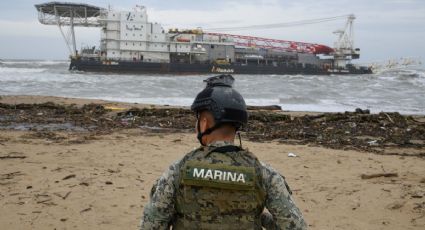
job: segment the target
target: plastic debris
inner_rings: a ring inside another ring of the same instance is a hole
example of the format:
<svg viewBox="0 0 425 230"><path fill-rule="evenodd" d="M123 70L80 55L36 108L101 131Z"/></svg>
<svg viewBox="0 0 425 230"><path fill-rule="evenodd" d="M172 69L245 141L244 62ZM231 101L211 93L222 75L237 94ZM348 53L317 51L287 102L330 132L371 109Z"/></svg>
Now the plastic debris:
<svg viewBox="0 0 425 230"><path fill-rule="evenodd" d="M297 157L297 155L291 152L289 154L288 152L288 157Z"/></svg>
<svg viewBox="0 0 425 230"><path fill-rule="evenodd" d="M375 140L367 142L369 145L377 145L377 140Z"/></svg>

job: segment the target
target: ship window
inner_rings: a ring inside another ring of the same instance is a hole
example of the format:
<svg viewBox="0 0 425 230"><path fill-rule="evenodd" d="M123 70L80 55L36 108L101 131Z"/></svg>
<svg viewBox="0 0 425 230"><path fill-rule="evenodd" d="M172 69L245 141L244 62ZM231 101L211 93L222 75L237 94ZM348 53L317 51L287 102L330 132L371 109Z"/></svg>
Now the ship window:
<svg viewBox="0 0 425 230"><path fill-rule="evenodd" d="M134 32L133 35L134 36L135 36Z"/></svg>
<svg viewBox="0 0 425 230"><path fill-rule="evenodd" d="M214 45L211 45L211 49L214 49Z"/></svg>
<svg viewBox="0 0 425 230"><path fill-rule="evenodd" d="M127 32L125 35L128 36Z"/></svg>
<svg viewBox="0 0 425 230"><path fill-rule="evenodd" d="M112 52L112 54L115 54L115 52Z"/></svg>
<svg viewBox="0 0 425 230"><path fill-rule="evenodd" d="M125 45L127 46L128 44L126 41Z"/></svg>
<svg viewBox="0 0 425 230"><path fill-rule="evenodd" d="M115 16L115 14L112 15Z"/></svg>

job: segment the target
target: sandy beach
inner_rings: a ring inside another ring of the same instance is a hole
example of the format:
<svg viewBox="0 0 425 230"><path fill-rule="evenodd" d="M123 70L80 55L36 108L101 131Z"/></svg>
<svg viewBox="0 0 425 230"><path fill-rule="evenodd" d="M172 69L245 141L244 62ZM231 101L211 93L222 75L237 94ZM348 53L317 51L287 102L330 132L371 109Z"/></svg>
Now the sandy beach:
<svg viewBox="0 0 425 230"><path fill-rule="evenodd" d="M0 100L0 141L0 227L6 229L136 229L153 183L171 163L198 146L195 136L191 132L192 120L185 121L184 110L168 116L149 115L151 120L145 119L141 114L137 119L127 113L120 115L119 125L114 114L126 112L135 106L140 109L162 108L158 106L119 103L96 100L27 96L3 96ZM407 118L403 127L414 134L393 136L389 135L375 141L372 137L365 142L359 141L365 139L350 137L350 141L341 141L336 145L324 134L318 142L314 130L303 133L303 139L263 127L259 120L266 118L265 123L275 122L284 125L307 113L294 112L260 117L254 112L255 128L242 134L243 145L257 155L261 161L268 163L284 175L293 191L293 197L303 213L311 229L425 229L425 175L424 140L419 132L424 126L424 117ZM19 104L37 104L51 102L65 106L73 104L79 108L94 102L97 106L87 107L87 113L76 113L80 110L65 110L63 117L56 106L44 106L42 112L27 112L24 106L11 110ZM388 113L386 130L399 130L398 116ZM73 124L69 129L54 129L46 124ZM274 132L276 136L259 135L258 127L262 127L263 132ZM309 113L309 119L324 119L317 113ZM150 122L159 120L160 129L154 129ZM136 126L128 125L138 119L145 123ZM44 125L41 130L28 124ZM399 142L398 136L411 138ZM40 118L46 116L53 118L47 121ZM288 153L294 153L298 157L288 157ZM329 136L339 134L329 131ZM358 130L364 131L357 122ZM288 121L283 115L291 116ZM326 116L326 123L332 123ZM109 109L106 114L101 109Z"/></svg>

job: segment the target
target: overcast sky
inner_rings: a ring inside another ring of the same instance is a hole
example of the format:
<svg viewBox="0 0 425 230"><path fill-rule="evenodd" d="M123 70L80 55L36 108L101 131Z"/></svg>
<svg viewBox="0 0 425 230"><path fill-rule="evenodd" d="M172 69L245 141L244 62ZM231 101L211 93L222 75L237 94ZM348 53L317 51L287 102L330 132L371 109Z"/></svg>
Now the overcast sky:
<svg viewBox="0 0 425 230"><path fill-rule="evenodd" d="M425 57L425 0L286 0L264 0L260 1L246 0L216 0L212 1L200 0L196 1L186 0L167 1L163 0L147 0L143 1L129 0L112 1L102 0L86 0L85 3L107 8L109 6L121 10L129 10L137 4L146 6L150 21L159 22L166 28L176 27L183 28L192 28L200 26L204 28L225 27L277 23L336 16L354 13L357 18L354 25L356 47L361 48L361 62L368 62L403 57ZM45 1L23 0L1 0L0 5L0 59L67 59L68 51L57 27L43 25L38 22L36 9L34 5ZM252 35L280 39L319 43L332 46L337 37L332 32L345 26L345 19L306 26L262 30L244 31L233 31L234 34ZM99 41L100 28L78 28L77 33L77 45L97 45ZM71 0L67 2L76 2Z"/></svg>

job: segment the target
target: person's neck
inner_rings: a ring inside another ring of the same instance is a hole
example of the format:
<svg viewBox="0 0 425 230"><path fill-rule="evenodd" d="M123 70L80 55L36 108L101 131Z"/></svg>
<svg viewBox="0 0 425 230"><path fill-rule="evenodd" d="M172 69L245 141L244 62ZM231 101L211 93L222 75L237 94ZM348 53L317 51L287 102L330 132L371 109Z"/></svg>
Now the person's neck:
<svg viewBox="0 0 425 230"><path fill-rule="evenodd" d="M230 143L234 143L235 136L234 138L234 136L230 137L229 136L225 137L226 136L220 136L209 135L205 136L205 142L203 142L207 145L212 144L212 143L221 141Z"/></svg>

